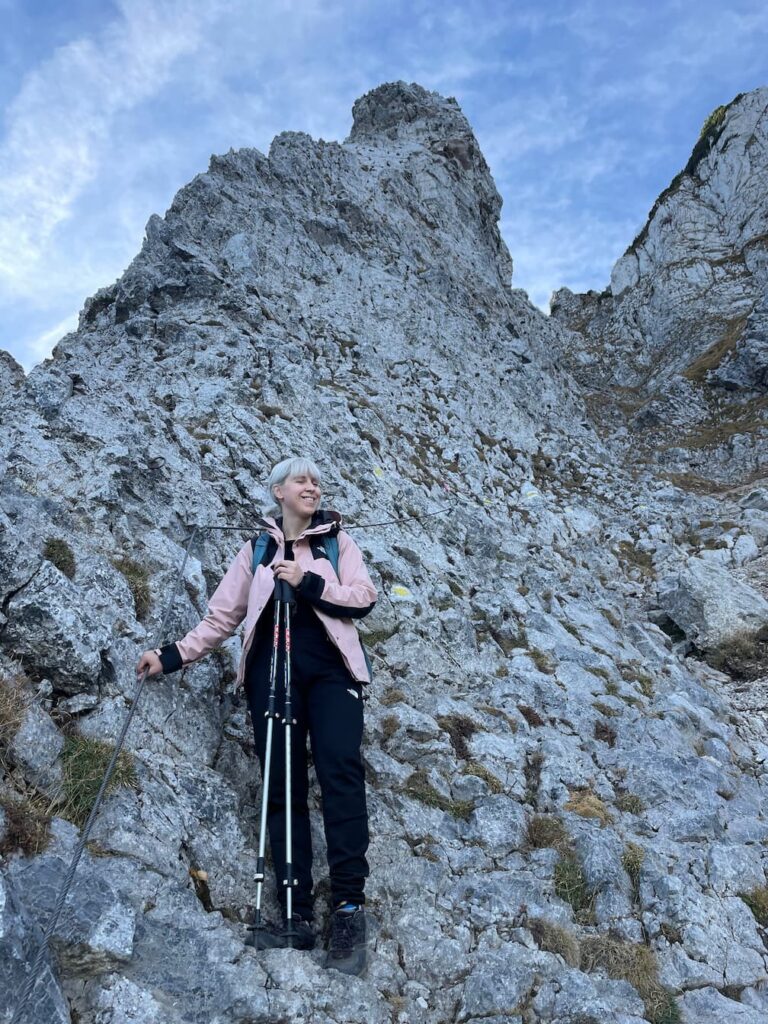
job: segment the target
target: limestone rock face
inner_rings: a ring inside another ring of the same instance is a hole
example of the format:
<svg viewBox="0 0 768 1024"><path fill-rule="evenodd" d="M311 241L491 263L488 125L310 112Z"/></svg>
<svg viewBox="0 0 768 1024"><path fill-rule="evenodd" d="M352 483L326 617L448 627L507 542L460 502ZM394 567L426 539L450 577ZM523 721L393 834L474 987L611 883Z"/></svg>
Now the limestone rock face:
<svg viewBox="0 0 768 1024"><path fill-rule="evenodd" d="M613 427L623 420L653 458L670 470L728 482L765 469L768 362L766 323L768 280L768 86L739 96L710 116L686 166L658 198L642 231L613 268L610 285L604 292L575 295L565 288L554 293L551 306L554 317L574 332L567 345L568 360L583 383L614 413Z"/></svg>
<svg viewBox="0 0 768 1024"><path fill-rule="evenodd" d="M653 465L626 465L628 437L608 434L582 379L601 355L573 356L574 333L511 286L512 262L498 231L500 198L471 129L455 101L399 81L376 88L355 103L351 135L341 144L283 132L268 150L227 152L179 192L165 216L150 218L143 247L121 278L85 303L78 329L24 379L5 358L0 433L0 681L19 679L31 706L0 705L0 798L37 800L60 781L59 733L114 743L134 699L139 653L180 637L204 616L209 595L271 501L264 485L272 464L291 452L311 454L323 468L324 506L341 510L380 591L374 612L360 623L374 661L364 745L371 827L367 895L372 924L367 975L355 980L323 967L322 950L257 952L243 943L253 910L260 782L246 700L231 689L240 635L182 673L148 681L125 741L136 782L106 795L53 940L59 975L40 982L48 1020L75 1018L82 1024L233 1024L310 1019L319 1024L437 1024L444 1021L570 1022L591 1015L619 1024L658 1019L660 999L719 1013L722 988L747 1020L759 1013L768 966L759 907L768 854L768 722L741 706L732 678L683 653L651 617L659 584L698 558L760 590L767 579L768 500L757 482L738 500L690 492L657 475ZM51 847L26 853L5 815L0 880L16 892L1 926L27 961L30 935L44 925L79 832L54 800ZM312 784L317 929L326 925L328 885L319 797ZM761 359L758 330L730 370L739 382ZM757 246L748 246L752 278L758 276ZM270 877L265 910L278 911ZM604 966L640 963L637 975Z"/></svg>
<svg viewBox="0 0 768 1024"><path fill-rule="evenodd" d="M13 884L4 872L0 872L0 982L0 1012L5 1020L10 1020L15 1007L15 1001L26 982L30 962L36 956L41 937L40 929L35 929L29 915ZM53 1024L69 1024L71 1019L66 1000L53 970L50 956L46 956L40 980L30 999L28 1020L49 1021Z"/></svg>
<svg viewBox="0 0 768 1024"><path fill-rule="evenodd" d="M671 620L691 638L700 649L711 649L741 634L755 633L768 627L768 603L756 590L737 580L722 566L710 563L700 557L689 559L685 569L659 582L659 603Z"/></svg>

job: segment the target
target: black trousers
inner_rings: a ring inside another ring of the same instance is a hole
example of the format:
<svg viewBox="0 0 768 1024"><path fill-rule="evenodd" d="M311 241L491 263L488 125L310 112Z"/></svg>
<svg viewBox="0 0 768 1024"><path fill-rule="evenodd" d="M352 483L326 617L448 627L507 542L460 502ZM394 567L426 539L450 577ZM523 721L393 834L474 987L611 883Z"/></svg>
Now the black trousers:
<svg viewBox="0 0 768 1024"><path fill-rule="evenodd" d="M364 772L360 749L363 729L362 685L353 679L334 643L316 629L304 630L291 628L291 690L293 726L291 736L293 875L299 881L293 895L293 911L312 921L312 852L308 805L307 736L310 742L321 794L333 907L343 900L364 904L364 881L370 870L365 856L369 841ZM274 720L267 821L279 901L285 913L285 728L282 722L284 703L284 631L282 626L277 668L276 707L282 718ZM249 657L246 675L246 690L251 712L256 748L263 775L267 728L266 712L268 699L272 635L264 631L255 640Z"/></svg>

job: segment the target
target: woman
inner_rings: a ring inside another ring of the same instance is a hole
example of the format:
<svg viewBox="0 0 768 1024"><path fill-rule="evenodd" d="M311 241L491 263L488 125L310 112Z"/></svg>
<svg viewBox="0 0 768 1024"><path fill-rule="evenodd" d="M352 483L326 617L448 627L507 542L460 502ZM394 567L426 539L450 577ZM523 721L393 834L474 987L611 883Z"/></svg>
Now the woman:
<svg viewBox="0 0 768 1024"><path fill-rule="evenodd" d="M294 588L297 603L291 617L291 685L294 725L291 742L293 866L298 883L293 894L293 926L270 927L259 935L259 946L293 946L310 950L314 945L311 866L312 856L308 808L307 734L321 790L332 898L331 935L326 965L357 975L365 966L364 880L367 875L368 826L363 767L360 751L363 726L363 686L370 680L366 660L353 619L363 617L373 609L377 595L356 544L342 528L340 514L319 509L321 492L320 473L313 460L289 457L274 466L267 483L280 508L280 515L259 521L271 539L263 563L252 569L254 538L243 545L210 600L206 617L180 641L143 653L136 669L139 675L147 667L150 675L175 671L200 659L231 635L245 617L243 646L236 686L245 685L253 723L257 752L263 771L267 724L266 712L274 625L274 579L283 579ZM285 777L285 729L274 727L268 807L268 826L279 899L285 916ZM338 576L322 543L329 536L337 536ZM276 679L283 681L283 624ZM282 705L278 686L278 712Z"/></svg>

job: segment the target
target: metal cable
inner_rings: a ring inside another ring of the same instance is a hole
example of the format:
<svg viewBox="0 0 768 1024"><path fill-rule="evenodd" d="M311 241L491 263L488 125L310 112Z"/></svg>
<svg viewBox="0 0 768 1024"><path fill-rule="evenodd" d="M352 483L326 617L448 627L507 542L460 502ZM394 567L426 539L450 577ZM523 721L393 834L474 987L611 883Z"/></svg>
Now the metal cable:
<svg viewBox="0 0 768 1024"><path fill-rule="evenodd" d="M146 668L140 677L133 698L132 703L118 738L110 761L86 823L76 846L74 854L49 920L19 1002L12 1018L9 1024L21 1024L23 1012L41 976L49 941L54 931L74 877L75 872L115 766L126 735L138 705L148 673ZM166 628L195 536L200 528L195 525L187 542L183 562L176 579L174 588L164 613L159 632L164 638Z"/></svg>
<svg viewBox="0 0 768 1024"><path fill-rule="evenodd" d="M392 519L377 523L372 523L344 524L342 528L346 531L353 529L371 528L393 524L398 524L412 520L421 520L451 511L456 506L449 506L439 510L421 515L413 515ZM209 524L184 524L189 528L212 530L253 532L253 525L220 526Z"/></svg>
<svg viewBox="0 0 768 1024"><path fill-rule="evenodd" d="M145 669L139 679L130 707L115 745L110 761L87 820L75 848L73 856L57 898L19 1002L9 1024L21 1024L22 1015L41 976L49 941L55 929L68 894L81 856L104 797L127 733L139 703L149 669ZM193 542L198 532L204 530L235 530L246 531L253 528L245 526L218 526L210 524L185 524L191 531L185 550L184 559L176 578L174 588L165 610L159 632L161 637L165 637L166 627L190 553ZM415 519L424 519L447 512L450 507L419 516L413 515L373 524L358 524L345 528L349 529L396 524Z"/></svg>

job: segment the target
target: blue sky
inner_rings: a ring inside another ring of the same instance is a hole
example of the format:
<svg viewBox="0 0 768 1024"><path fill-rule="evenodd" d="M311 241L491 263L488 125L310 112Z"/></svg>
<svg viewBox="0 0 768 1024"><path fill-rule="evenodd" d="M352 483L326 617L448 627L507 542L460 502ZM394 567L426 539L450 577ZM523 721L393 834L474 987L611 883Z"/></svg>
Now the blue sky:
<svg viewBox="0 0 768 1024"><path fill-rule="evenodd" d="M515 262L514 281L545 311L552 291L563 284L577 291L607 286L612 266L639 230L657 195L685 164L707 114L739 93L768 83L768 7L763 0L676 2L517 0L263 0L0 0L0 344L28 369L48 355L60 336L73 328L84 299L117 278L139 249L149 215L165 212L177 190L206 167L211 154L250 145L266 152L275 133L298 129L328 140L347 137L354 99L382 82L404 79L457 98L477 135L504 201L501 229Z"/></svg>

